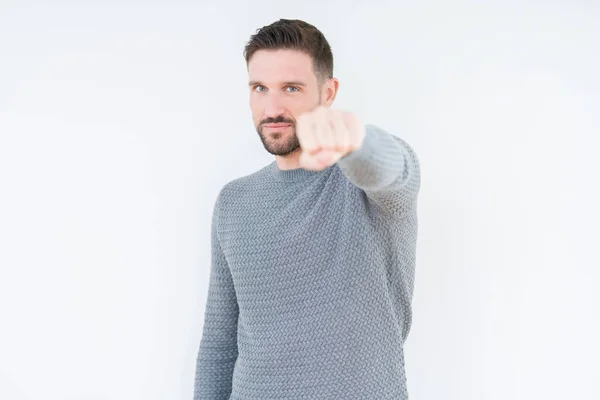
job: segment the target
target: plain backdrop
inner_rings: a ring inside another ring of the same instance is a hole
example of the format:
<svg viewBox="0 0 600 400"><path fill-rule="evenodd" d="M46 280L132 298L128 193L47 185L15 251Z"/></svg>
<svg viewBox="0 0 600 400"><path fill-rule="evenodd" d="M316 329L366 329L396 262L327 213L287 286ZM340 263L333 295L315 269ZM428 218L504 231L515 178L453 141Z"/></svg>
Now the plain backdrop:
<svg viewBox="0 0 600 400"><path fill-rule="evenodd" d="M596 1L338 1L57 1L0 1L0 400L128 400L191 399L196 355L201 336L210 267L210 218L217 193L227 181L252 173L274 159L264 149L251 121L243 46L255 30L280 18L301 18L319 27L332 45L340 91L334 107L356 112L361 118L407 140L419 154L422 170L413 326L405 347L410 400L600 399L600 358L599 153L600 147L600 4Z"/></svg>

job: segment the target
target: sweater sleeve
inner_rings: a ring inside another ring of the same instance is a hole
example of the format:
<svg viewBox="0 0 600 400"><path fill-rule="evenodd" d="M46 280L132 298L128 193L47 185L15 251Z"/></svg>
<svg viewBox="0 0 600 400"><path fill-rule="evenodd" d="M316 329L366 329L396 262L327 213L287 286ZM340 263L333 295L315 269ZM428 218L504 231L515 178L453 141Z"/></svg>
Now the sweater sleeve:
<svg viewBox="0 0 600 400"><path fill-rule="evenodd" d="M362 146L353 152L338 160L338 166L349 181L364 191L369 199L377 204L389 215L396 218L402 217L412 210L416 208L417 198L420 185L420 165L416 154L406 141L387 132L381 128L367 123L365 136Z"/></svg>
<svg viewBox="0 0 600 400"><path fill-rule="evenodd" d="M211 266L207 298L204 317L203 331L197 356L193 400L228 400L231 394L233 369L238 355L237 339L238 307L237 299L230 270L219 242L218 232L219 210L219 201L218 198L213 211L211 227Z"/></svg>

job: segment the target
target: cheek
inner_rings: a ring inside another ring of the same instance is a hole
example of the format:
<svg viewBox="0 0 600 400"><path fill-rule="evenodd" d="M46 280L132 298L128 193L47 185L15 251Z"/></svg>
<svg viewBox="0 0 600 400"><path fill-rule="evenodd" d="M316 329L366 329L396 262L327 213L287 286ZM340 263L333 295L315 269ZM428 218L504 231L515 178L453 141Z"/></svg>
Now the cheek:
<svg viewBox="0 0 600 400"><path fill-rule="evenodd" d="M288 109L289 113L293 115L294 118L298 118L301 115L310 112L316 108L317 104L317 103L309 101L301 101L303 102L298 102L295 104L290 105Z"/></svg>
<svg viewBox="0 0 600 400"><path fill-rule="evenodd" d="M284 102L284 106L287 111L292 114L296 117L299 114L310 108L309 103L308 105L306 99L299 96L295 97L290 97Z"/></svg>
<svg viewBox="0 0 600 400"><path fill-rule="evenodd" d="M261 116L264 112L264 107L261 103L261 102L251 96L249 103L250 108L252 113L252 115L255 121L261 117Z"/></svg>

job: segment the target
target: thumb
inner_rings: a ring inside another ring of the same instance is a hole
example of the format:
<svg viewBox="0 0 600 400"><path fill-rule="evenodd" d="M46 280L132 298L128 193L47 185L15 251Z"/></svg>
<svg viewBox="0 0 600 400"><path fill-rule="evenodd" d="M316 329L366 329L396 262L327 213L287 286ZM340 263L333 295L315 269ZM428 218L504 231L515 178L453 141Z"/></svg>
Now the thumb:
<svg viewBox="0 0 600 400"><path fill-rule="evenodd" d="M317 158L315 153L314 155L306 151L302 150L301 155L300 153L299 163L302 168L308 170L317 171L321 169L321 164Z"/></svg>
<svg viewBox="0 0 600 400"><path fill-rule="evenodd" d="M314 154L311 154L305 151L301 152L299 162L301 167L308 170L312 170L317 171L322 170L328 167L336 162L341 158L342 154L341 152L328 150L322 150Z"/></svg>

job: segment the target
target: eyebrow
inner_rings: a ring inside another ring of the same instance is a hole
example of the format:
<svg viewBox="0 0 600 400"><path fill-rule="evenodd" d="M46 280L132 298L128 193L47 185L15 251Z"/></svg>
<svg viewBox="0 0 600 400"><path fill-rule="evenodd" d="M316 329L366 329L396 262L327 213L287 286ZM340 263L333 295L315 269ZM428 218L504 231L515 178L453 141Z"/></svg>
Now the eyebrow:
<svg viewBox="0 0 600 400"><path fill-rule="evenodd" d="M299 81L287 81L282 83L286 86L300 86L304 87L308 86L304 83ZM249 86L261 85L264 86L260 81L250 81L249 84Z"/></svg>

